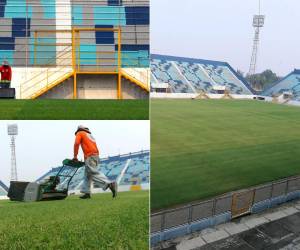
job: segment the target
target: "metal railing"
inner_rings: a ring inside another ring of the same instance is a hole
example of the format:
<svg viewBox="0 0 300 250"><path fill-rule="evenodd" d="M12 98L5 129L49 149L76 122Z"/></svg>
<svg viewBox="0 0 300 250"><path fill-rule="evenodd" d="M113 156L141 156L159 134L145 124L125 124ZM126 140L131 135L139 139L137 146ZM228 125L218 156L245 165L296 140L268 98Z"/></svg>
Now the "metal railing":
<svg viewBox="0 0 300 250"><path fill-rule="evenodd" d="M300 198L300 176L296 176L258 186L243 190L230 193L205 201L159 212L151 214L151 233L162 232L166 230L210 218L227 213L230 213L232 218L253 212L252 211L253 206L258 206L264 203L267 208L296 198Z"/></svg>
<svg viewBox="0 0 300 250"><path fill-rule="evenodd" d="M57 81L72 72L72 67L69 66L69 63L63 63L64 61L68 61L70 60L69 56L72 52L72 48L71 46L68 48L66 48L58 54L57 55L56 57L49 60L49 63L54 60L60 60L61 64L61 66L56 67L52 68L46 67L48 68L41 68L42 71L39 72L29 79L24 82L20 85L20 97L21 99L25 99L32 98L35 94L44 89L48 89L49 88Z"/></svg>

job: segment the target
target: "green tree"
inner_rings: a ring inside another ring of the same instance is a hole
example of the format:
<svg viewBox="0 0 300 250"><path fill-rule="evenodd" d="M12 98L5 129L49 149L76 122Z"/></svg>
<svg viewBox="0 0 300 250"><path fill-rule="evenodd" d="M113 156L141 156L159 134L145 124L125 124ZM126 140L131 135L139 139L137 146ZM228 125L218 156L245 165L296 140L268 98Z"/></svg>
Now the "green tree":
<svg viewBox="0 0 300 250"><path fill-rule="evenodd" d="M277 76L276 73L272 72L273 71L269 69L267 70L266 70L261 73L256 74L252 75L247 74L246 77L246 79L251 85L254 89L259 91L263 90L269 86L271 84L281 79L281 77Z"/></svg>

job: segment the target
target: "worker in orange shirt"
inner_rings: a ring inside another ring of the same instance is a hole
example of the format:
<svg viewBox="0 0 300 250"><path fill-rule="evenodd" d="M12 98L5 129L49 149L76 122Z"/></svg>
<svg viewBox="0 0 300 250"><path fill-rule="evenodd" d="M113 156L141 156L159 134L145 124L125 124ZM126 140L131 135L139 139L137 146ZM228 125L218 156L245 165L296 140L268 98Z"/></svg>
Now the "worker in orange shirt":
<svg viewBox="0 0 300 250"><path fill-rule="evenodd" d="M95 140L90 131L87 127L80 125L75 133L76 139L75 137L74 150L74 159L72 160L78 161L77 157L80 145L84 154L85 164L85 173L84 180L83 184L81 188L81 193L85 194L79 198L83 199L87 199L91 198L91 186L92 182L97 183L104 191L109 188L113 195L114 199L117 195L117 183L111 181L102 173L97 170L98 165L100 164L99 151Z"/></svg>
<svg viewBox="0 0 300 250"><path fill-rule="evenodd" d="M0 66L1 79L0 83L0 87L3 88L10 88L11 81L12 75L12 71L10 66L8 62L9 61L4 60L2 64L2 66Z"/></svg>

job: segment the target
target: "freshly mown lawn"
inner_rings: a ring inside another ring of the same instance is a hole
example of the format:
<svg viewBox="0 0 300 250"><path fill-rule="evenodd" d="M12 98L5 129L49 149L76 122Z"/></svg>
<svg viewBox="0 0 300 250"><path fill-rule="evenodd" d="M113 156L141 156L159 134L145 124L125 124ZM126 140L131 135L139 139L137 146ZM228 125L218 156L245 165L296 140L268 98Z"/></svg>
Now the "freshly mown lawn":
<svg viewBox="0 0 300 250"><path fill-rule="evenodd" d="M231 191L294 175L300 174L300 108L255 101L221 100L156 100L151 100L151 206L153 211L182 204L205 199Z"/></svg>
<svg viewBox="0 0 300 250"><path fill-rule="evenodd" d="M149 120L149 100L0 100L0 120L76 120Z"/></svg>
<svg viewBox="0 0 300 250"><path fill-rule="evenodd" d="M76 196L70 197L65 200L59 201L48 201L28 203L5 201L0 201L0 215L1 219L0 228L0 249L7 249L94 249L148 249L149 227L149 192L143 191L139 192L126 192L120 193L114 201L110 194L102 194L94 195L92 199L88 200L81 200Z"/></svg>

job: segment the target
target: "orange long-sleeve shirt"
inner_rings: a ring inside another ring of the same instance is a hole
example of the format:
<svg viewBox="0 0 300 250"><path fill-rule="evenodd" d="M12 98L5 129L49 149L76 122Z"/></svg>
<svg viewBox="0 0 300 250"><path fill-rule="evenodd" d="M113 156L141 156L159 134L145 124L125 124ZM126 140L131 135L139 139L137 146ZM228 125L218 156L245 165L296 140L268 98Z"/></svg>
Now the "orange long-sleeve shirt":
<svg viewBox="0 0 300 250"><path fill-rule="evenodd" d="M76 136L74 146L74 158L78 158L77 157L80 145L83 151L84 155L84 157L85 159L90 156L94 155L98 156L99 154L99 150L98 150L96 142L92 135L84 131L81 131L76 134Z"/></svg>

